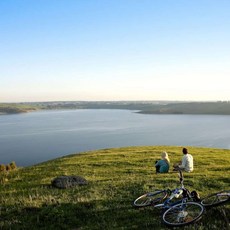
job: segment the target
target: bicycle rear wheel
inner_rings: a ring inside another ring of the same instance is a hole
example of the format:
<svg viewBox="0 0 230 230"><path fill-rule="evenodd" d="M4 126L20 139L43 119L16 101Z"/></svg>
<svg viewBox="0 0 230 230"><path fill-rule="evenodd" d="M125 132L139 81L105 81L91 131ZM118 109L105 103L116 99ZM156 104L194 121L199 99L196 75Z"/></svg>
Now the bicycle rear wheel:
<svg viewBox="0 0 230 230"><path fill-rule="evenodd" d="M210 195L206 197L201 200L201 204L206 207L212 207L222 205L230 201L230 191L220 191L222 192L215 193Z"/></svg>
<svg viewBox="0 0 230 230"><path fill-rule="evenodd" d="M134 206L137 207L144 207L152 205L159 203L167 196L167 192L164 190L159 190L149 193L147 193L137 198L133 203Z"/></svg>
<svg viewBox="0 0 230 230"><path fill-rule="evenodd" d="M200 219L204 211L204 207L200 204L195 202L185 202L187 203L183 203L175 205L171 207L165 211L162 217L164 223L169 226L176 227L188 225L194 223Z"/></svg>

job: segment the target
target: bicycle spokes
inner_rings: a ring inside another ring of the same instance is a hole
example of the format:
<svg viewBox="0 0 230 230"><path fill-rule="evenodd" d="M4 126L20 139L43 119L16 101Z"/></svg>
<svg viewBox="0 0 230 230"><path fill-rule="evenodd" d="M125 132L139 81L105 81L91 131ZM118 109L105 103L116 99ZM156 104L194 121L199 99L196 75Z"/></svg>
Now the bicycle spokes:
<svg viewBox="0 0 230 230"><path fill-rule="evenodd" d="M186 202L188 203L179 204L172 207L167 210L163 215L163 220L167 225L174 226L181 226L196 222L198 220L199 220L204 211L203 206L197 203L193 202Z"/></svg>

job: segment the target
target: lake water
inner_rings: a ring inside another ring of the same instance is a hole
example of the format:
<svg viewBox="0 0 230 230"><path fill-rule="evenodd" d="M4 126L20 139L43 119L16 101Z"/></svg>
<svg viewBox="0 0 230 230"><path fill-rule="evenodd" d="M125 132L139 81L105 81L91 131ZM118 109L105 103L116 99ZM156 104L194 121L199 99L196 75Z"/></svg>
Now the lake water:
<svg viewBox="0 0 230 230"><path fill-rule="evenodd" d="M230 149L230 116L214 115L152 115L140 114L127 110L59 110L55 111L43 111L11 115L0 115L0 163L6 164L15 161L18 166L26 166L35 164L62 156L78 152L107 148L129 146L160 145L193 146Z"/></svg>

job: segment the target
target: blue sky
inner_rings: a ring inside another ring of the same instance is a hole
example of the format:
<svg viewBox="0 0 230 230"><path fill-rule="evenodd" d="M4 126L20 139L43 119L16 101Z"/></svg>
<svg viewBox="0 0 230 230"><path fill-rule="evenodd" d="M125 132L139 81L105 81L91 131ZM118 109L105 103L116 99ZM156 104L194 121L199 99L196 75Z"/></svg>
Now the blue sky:
<svg viewBox="0 0 230 230"><path fill-rule="evenodd" d="M230 0L84 0L0 0L0 102L52 101L79 100L192 100L196 101L223 100L230 100L229 85L227 81L230 74Z"/></svg>

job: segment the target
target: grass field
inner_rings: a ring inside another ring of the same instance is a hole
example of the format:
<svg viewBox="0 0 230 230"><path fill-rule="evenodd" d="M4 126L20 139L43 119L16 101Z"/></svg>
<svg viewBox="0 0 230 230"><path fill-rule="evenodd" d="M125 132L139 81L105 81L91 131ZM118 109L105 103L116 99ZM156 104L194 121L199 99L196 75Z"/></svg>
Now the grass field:
<svg viewBox="0 0 230 230"><path fill-rule="evenodd" d="M104 229L168 229L161 221L161 211L150 207L135 209L132 205L133 200L145 192L166 188L174 188L179 185L178 176L171 168L168 174L155 174L154 162L159 158L162 151L167 151L172 164L181 160L182 154L182 147L168 146L144 146L142 147L133 147L106 149L67 156L33 166L17 169L6 174L1 173L0 200L0 229L7 229ZM187 147L194 158L194 173L184 173L184 185L190 189L198 191L201 197L217 191L230 189L230 150L206 148ZM229 229L228 222L230 214L230 208L228 204L223 207L213 208L206 211L201 220L195 224L181 229L196 229L200 230L213 229ZM59 189L51 187L51 180L60 175L80 175L89 181L88 185L67 189ZM221 211L225 210L226 217Z"/></svg>

